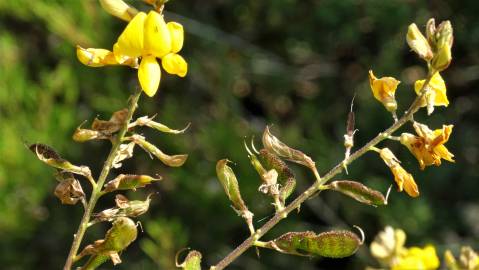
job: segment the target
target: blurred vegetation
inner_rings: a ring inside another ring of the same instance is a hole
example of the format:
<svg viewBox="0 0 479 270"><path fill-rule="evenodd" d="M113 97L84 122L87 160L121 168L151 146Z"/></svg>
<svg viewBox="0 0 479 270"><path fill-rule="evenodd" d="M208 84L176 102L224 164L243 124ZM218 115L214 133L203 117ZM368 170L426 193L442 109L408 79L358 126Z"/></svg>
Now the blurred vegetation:
<svg viewBox="0 0 479 270"><path fill-rule="evenodd" d="M422 113L416 118L436 128L445 122L456 125L447 147L456 155L456 162L420 171L416 162L404 147L387 142L418 182L422 196L413 200L402 193L392 192L388 207L374 208L362 205L337 194L325 193L303 206L300 215L293 215L267 235L272 238L288 230L322 230L332 227L350 228L354 223L364 229L370 242L373 236L387 224L404 229L409 236L408 245L434 243L440 254L447 248L457 251L460 244L470 244L477 250L479 237L478 164L479 156L477 90L479 75L479 5L476 1L354 0L302 1L298 0L194 1L171 0L167 7L166 19L182 22L187 32L183 55L190 64L189 76L181 80L173 76L164 76L156 98L140 100L140 115L159 113L157 118L169 126L180 128L191 122L192 126L185 135L155 137L145 130L146 134L169 153L189 152L191 157L181 169L166 168L139 151L135 159L128 162L117 172L160 173L166 180L143 192L158 191L148 214L141 218L145 232L122 256L124 262L115 269L171 269L176 251L188 246L201 251L207 265L217 262L249 234L243 220L235 215L215 177L214 167L217 160L226 157L234 161L244 198L255 215L258 227L272 212L269 200L257 192L259 180L250 165L243 147L243 138L258 137L266 124L274 124L274 132L291 145L303 150L316 160L321 172L325 172L343 157L342 141L349 104L354 94L357 125L356 145L361 145L391 123L391 116L372 98L367 79L367 71L372 68L378 76L394 76L402 81L397 94L400 110L404 110L414 96L411 84L425 73L420 60L408 50L405 40L406 28L412 21L423 27L429 17L451 20L455 31L452 66L443 74L448 86L451 105L447 110L439 107L429 119ZM26 148L24 143L41 142L54 146L62 155L78 164L89 165L97 175L110 146L104 142L77 144L71 141L71 134L80 123L98 116L105 118L123 106L136 84L136 73L126 67L88 68L76 61L74 46L110 48L125 24L103 12L97 1L47 1L3 0L0 5L0 260L3 269L58 269L63 263L81 215L80 207L63 206L53 196L54 180L51 169L38 162ZM259 260L252 249L233 264L232 269L357 269L373 262L365 246L358 255L343 260L307 259L263 251ZM384 192L392 182L392 176L376 155L368 155L350 166L348 178L360 180ZM299 179L299 191L314 179L300 167L294 167ZM97 229L87 235L85 244L101 237L107 226L97 225ZM114 205L111 197L104 202L98 209ZM141 9L147 8L139 1L129 1ZM131 197L144 197L137 192Z"/></svg>

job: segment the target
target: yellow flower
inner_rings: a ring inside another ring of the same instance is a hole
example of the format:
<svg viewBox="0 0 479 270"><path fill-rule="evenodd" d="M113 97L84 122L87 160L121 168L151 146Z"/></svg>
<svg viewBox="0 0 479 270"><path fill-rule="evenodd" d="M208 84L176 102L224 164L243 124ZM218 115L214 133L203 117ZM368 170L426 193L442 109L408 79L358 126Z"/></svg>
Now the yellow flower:
<svg viewBox="0 0 479 270"><path fill-rule="evenodd" d="M391 112L395 112L397 108L397 103L395 99L395 92L400 82L392 77L383 77L379 79L374 76L372 69L369 72L369 78L370 86L372 90L374 97L384 105L387 110Z"/></svg>
<svg viewBox="0 0 479 270"><path fill-rule="evenodd" d="M77 45L77 57L83 64L94 67L98 67L108 65L127 65L138 69L138 76L140 84L144 92L150 97L154 95L158 89L161 77L161 70L156 58L161 58L162 66L167 73L174 74L183 77L186 75L188 67L184 58L177 54L182 48L184 39L184 31L181 24L174 22L166 23L162 15L155 11L151 11L147 14L143 12L138 12L128 24L113 47L113 52L103 49L97 49L93 48L85 49Z"/></svg>
<svg viewBox="0 0 479 270"><path fill-rule="evenodd" d="M437 255L434 247L430 245L423 248L416 247L412 247L406 250L398 259L392 266L391 270L431 270L439 268L440 263L439 259Z"/></svg>
<svg viewBox="0 0 479 270"><path fill-rule="evenodd" d="M446 93L446 86L444 81L438 71L432 77L430 82L426 87L426 92L424 97L421 102L421 107L427 106L428 114L432 113L434 109L434 106L443 106L448 107L449 103ZM421 95L421 90L426 80L419 80L415 82L415 90L418 95Z"/></svg>
<svg viewBox="0 0 479 270"><path fill-rule="evenodd" d="M418 187L412 175L410 174L399 164L400 162L388 148L384 148L379 151L380 156L388 167L389 167L394 176L397 185L400 192L404 189L409 196L414 197L419 196L419 192Z"/></svg>
<svg viewBox="0 0 479 270"><path fill-rule="evenodd" d="M162 65L166 72L183 77L187 74L187 63L181 56L175 53L180 51L183 45L184 34L182 25L178 23L174 22L165 23L163 16L155 11L150 11L147 16L144 12L139 12L129 23L119 38L113 49L114 55L119 63L126 57L135 58L141 57L138 75L141 87L147 95L153 96L157 91L161 77L161 70L156 58L161 58Z"/></svg>
<svg viewBox="0 0 479 270"><path fill-rule="evenodd" d="M453 125L443 125L442 129L437 129L433 131L425 125L415 122L413 126L418 136L408 133L403 133L400 138L401 143L406 146L418 161L422 170L427 166L432 165L441 166L441 158L454 163L453 156L444 145L448 140L452 131Z"/></svg>
<svg viewBox="0 0 479 270"><path fill-rule="evenodd" d="M379 233L371 244L370 247L371 254L379 261L384 265L391 265L396 257L403 251L406 239L406 235L404 231L400 229L395 229L390 226L386 226L384 230Z"/></svg>
<svg viewBox="0 0 479 270"><path fill-rule="evenodd" d="M446 250L444 254L445 261L448 269L451 270L479 270L479 255L469 246L462 246L461 249L458 260L455 259L454 256L450 250Z"/></svg>

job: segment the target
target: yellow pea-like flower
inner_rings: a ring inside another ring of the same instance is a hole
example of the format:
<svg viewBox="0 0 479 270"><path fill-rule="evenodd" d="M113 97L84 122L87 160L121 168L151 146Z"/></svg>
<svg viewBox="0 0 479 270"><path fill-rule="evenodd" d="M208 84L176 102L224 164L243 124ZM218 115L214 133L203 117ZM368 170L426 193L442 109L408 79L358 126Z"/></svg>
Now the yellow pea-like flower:
<svg viewBox="0 0 479 270"><path fill-rule="evenodd" d="M393 113L397 110L397 103L395 97L395 93L398 85L401 82L392 77L384 77L377 79L372 70L369 70L369 80L371 89L375 98L383 104L387 110Z"/></svg>
<svg viewBox="0 0 479 270"><path fill-rule="evenodd" d="M433 270L439 268L440 262L435 249L433 246L430 245L423 248L417 247L412 247L407 249L402 256L400 256L392 266L391 269L396 270L409 270L413 269L420 270Z"/></svg>
<svg viewBox="0 0 479 270"><path fill-rule="evenodd" d="M416 157L422 170L427 166L434 165L438 166L441 165L441 158L450 162L454 162L453 158L454 156L444 145L448 140L452 131L453 125L443 125L442 129L437 129L433 131L425 125L415 122L414 125L415 130L418 136L408 133L403 133L400 137L400 142L407 147L412 154Z"/></svg>
<svg viewBox="0 0 479 270"><path fill-rule="evenodd" d="M80 61L86 65L97 67L107 65L128 65L138 69L138 78L142 89L148 96L152 96L157 92L161 78L161 69L157 58L161 59L161 63L166 73L175 74L183 78L187 74L188 66L184 58L177 54L182 49L184 40L184 31L181 24L174 22L166 23L162 14L155 11L150 11L149 13L139 12L133 17L119 37L113 48L113 52L102 49L84 49L78 46L77 54Z"/></svg>
<svg viewBox="0 0 479 270"><path fill-rule="evenodd" d="M405 190L408 195L412 197L416 197L419 196L419 190L417 185L412 175L407 172L400 164L399 160L395 156L389 148L380 149L379 154L385 163L390 169L393 174L395 181L400 192Z"/></svg>
<svg viewBox="0 0 479 270"><path fill-rule="evenodd" d="M428 110L428 114L432 113L434 109L434 106L443 106L447 107L449 105L449 101L447 97L446 91L447 91L445 82L439 73L440 72L436 72L432 77L425 90L426 91L423 99L421 102L421 106L425 107L426 105ZM415 83L415 90L418 95L420 95L424 84L426 80L417 80Z"/></svg>

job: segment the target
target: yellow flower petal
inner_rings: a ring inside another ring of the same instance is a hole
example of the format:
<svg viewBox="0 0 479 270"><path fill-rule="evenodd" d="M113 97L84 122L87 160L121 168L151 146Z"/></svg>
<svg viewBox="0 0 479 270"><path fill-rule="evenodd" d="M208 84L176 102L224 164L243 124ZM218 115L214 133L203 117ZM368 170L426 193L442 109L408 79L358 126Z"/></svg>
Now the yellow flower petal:
<svg viewBox="0 0 479 270"><path fill-rule="evenodd" d="M92 67L99 67L107 65L113 65L118 64L112 52L108 50L104 49L90 48L86 49L79 46L77 46L77 57L82 64Z"/></svg>
<svg viewBox="0 0 479 270"><path fill-rule="evenodd" d="M125 55L126 56L134 58L141 56L144 44L143 43L143 33L144 23L147 15L143 12L139 12L129 23L125 29L119 37L117 42L114 46L113 50L116 58L119 63L122 59Z"/></svg>
<svg viewBox="0 0 479 270"><path fill-rule="evenodd" d="M162 65L166 72L170 73L171 74L175 74L181 77L183 77L186 75L188 67L186 62L183 57L177 54L171 53L162 58Z"/></svg>
<svg viewBox="0 0 479 270"><path fill-rule="evenodd" d="M413 269L418 270L433 270L439 268L440 262L435 249L433 246L426 246L425 248L413 247L409 248L403 255L398 258L397 262L393 265L392 269L399 270L409 270Z"/></svg>
<svg viewBox="0 0 479 270"><path fill-rule="evenodd" d="M449 103L446 93L446 86L444 81L439 72L436 72L431 79L430 83L428 84L428 88L435 92L434 106L444 106L448 107ZM425 80L419 80L415 82L415 90L418 95L420 94L420 90L421 90L425 82ZM422 106L426 106L426 101L423 101L423 102Z"/></svg>
<svg viewBox="0 0 479 270"><path fill-rule="evenodd" d="M159 65L154 56L147 56L142 58L139 68L138 72L138 76L141 86L143 90L147 95L151 97L155 94L158 89L161 77L161 70Z"/></svg>
<svg viewBox="0 0 479 270"><path fill-rule="evenodd" d="M168 29L170 33L172 45L171 46L171 53L175 53L179 52L182 48L184 40L184 32L183 27L181 24L174 22L168 22L167 25Z"/></svg>
<svg viewBox="0 0 479 270"><path fill-rule="evenodd" d="M145 21L144 30L144 49L143 55L147 55L150 54L160 58L167 54L171 51L171 40L170 33L162 15L155 11L150 11Z"/></svg>

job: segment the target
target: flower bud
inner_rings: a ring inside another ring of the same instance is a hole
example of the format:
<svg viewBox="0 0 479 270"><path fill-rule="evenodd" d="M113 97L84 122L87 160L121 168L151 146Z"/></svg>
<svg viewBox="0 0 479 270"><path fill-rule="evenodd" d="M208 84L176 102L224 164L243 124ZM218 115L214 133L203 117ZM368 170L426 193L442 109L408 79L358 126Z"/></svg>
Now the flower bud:
<svg viewBox="0 0 479 270"><path fill-rule="evenodd" d="M427 23L426 26L426 36L428 41L431 46L435 47L436 40L435 39L436 27L434 18L430 18Z"/></svg>
<svg viewBox="0 0 479 270"><path fill-rule="evenodd" d="M268 125L264 131L262 139L264 147L269 151L279 156L291 161L305 166L311 169L315 170L315 163L310 157L306 155L302 152L298 150L291 148L282 142L277 138L270 133Z"/></svg>
<svg viewBox="0 0 479 270"><path fill-rule="evenodd" d="M452 60L451 52L451 48L447 46L444 46L439 49L432 60L432 67L437 71L442 71L446 69L450 64Z"/></svg>
<svg viewBox="0 0 479 270"><path fill-rule="evenodd" d="M354 199L362 203L374 206L379 206L388 204L385 197L378 191L372 189L358 182L354 181L341 180L339 181L335 181L326 186L331 190L337 191Z"/></svg>
<svg viewBox="0 0 479 270"><path fill-rule="evenodd" d="M355 253L363 242L357 235L349 231L335 231L325 232L317 235L313 232L308 231L304 232L289 232L272 241L268 242L268 245L280 252L289 254L305 256L321 256L331 258L342 258L350 256Z"/></svg>
<svg viewBox="0 0 479 270"><path fill-rule="evenodd" d="M121 0L100 0L100 3L103 9L110 14L123 20L128 22L129 21L138 13L138 10L130 6L123 1Z"/></svg>
<svg viewBox="0 0 479 270"><path fill-rule="evenodd" d="M409 46L412 50L418 54L420 58L424 59L426 61L430 61L433 57L433 53L431 47L428 42L428 41L420 31L417 26L417 25L413 23L413 24L409 25L407 34L406 39Z"/></svg>
<svg viewBox="0 0 479 270"><path fill-rule="evenodd" d="M453 29L451 24L449 20L441 22L439 25L436 31L436 48L440 48L444 46L451 48L453 44Z"/></svg>
<svg viewBox="0 0 479 270"><path fill-rule="evenodd" d="M452 59L451 50L453 42L453 29L450 21L443 21L437 28L435 34L435 42L434 44L436 49L434 54L434 58L432 60L432 67L437 71L442 71L448 67Z"/></svg>

